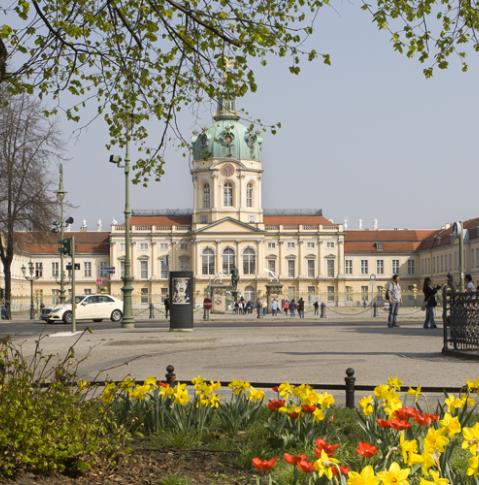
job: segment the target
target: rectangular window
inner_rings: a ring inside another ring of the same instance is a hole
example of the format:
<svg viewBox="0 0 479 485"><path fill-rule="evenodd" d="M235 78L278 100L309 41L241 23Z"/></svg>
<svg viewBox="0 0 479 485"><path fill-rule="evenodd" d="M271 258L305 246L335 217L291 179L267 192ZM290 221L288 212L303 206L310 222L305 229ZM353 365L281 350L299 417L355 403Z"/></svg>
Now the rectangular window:
<svg viewBox="0 0 479 485"><path fill-rule="evenodd" d="M164 256L160 258L160 278L168 278L169 268L169 258L168 256ZM211 273L206 273L209 274Z"/></svg>
<svg viewBox="0 0 479 485"><path fill-rule="evenodd" d="M328 259L327 262L327 276L330 277L334 277L335 275L335 263L334 259Z"/></svg>
<svg viewBox="0 0 479 485"><path fill-rule="evenodd" d="M377 266L376 271L377 269L377 274L381 274L380 275L384 274L384 260L380 259L381 260L377 260Z"/></svg>
<svg viewBox="0 0 479 485"><path fill-rule="evenodd" d="M120 275L122 279L125 275L125 262L124 260L120 260Z"/></svg>
<svg viewBox="0 0 479 485"><path fill-rule="evenodd" d="M346 300L349 304L350 303L353 301L353 287L351 286L346 286Z"/></svg>
<svg viewBox="0 0 479 485"><path fill-rule="evenodd" d="M361 286L361 298L362 302L367 302L368 300L368 286Z"/></svg>
<svg viewBox="0 0 479 485"><path fill-rule="evenodd" d="M187 256L183 256L179 258L180 267L180 271L185 271L189 270L189 257Z"/></svg>
<svg viewBox="0 0 479 485"><path fill-rule="evenodd" d="M188 242L184 241L183 240L180 244L180 249L183 250L187 250L188 248Z"/></svg>
<svg viewBox="0 0 479 485"><path fill-rule="evenodd" d="M140 260L140 279L148 279L148 261L146 260Z"/></svg>
<svg viewBox="0 0 479 485"><path fill-rule="evenodd" d="M141 288L141 304L148 304L149 302L149 289L147 288Z"/></svg>
<svg viewBox="0 0 479 485"><path fill-rule="evenodd" d="M201 215L200 218L200 223L203 224L207 224L208 222L208 216L206 215Z"/></svg>
<svg viewBox="0 0 479 485"><path fill-rule="evenodd" d="M167 250L169 247L169 243L165 242L161 242L163 243L160 243L160 249L163 250Z"/></svg>
<svg viewBox="0 0 479 485"><path fill-rule="evenodd" d="M315 260L313 259L308 259L307 261L307 265L308 277L310 278L314 278L315 276Z"/></svg>
<svg viewBox="0 0 479 485"><path fill-rule="evenodd" d="M307 244L307 248L310 249L314 249L315 247L315 242L313 241L308 241Z"/></svg>
<svg viewBox="0 0 479 485"><path fill-rule="evenodd" d="M368 260L361 260L361 274L367 274L369 273L368 264Z"/></svg>
<svg viewBox="0 0 479 485"><path fill-rule="evenodd" d="M108 266L107 262L103 261L101 261L99 267L99 276L101 277L105 277L109 275L106 272L106 267Z"/></svg>
<svg viewBox="0 0 479 485"><path fill-rule="evenodd" d="M294 287L288 287L288 300L295 298L296 290L296 288Z"/></svg>
<svg viewBox="0 0 479 485"><path fill-rule="evenodd" d="M335 301L335 287L333 286L328 286L327 289L327 299L328 303L334 303Z"/></svg>
<svg viewBox="0 0 479 485"><path fill-rule="evenodd" d="M295 260L291 259L289 259L288 262L288 277L295 277Z"/></svg>
<svg viewBox="0 0 479 485"><path fill-rule="evenodd" d="M91 277L92 273L91 272L92 266L91 262L85 262L84 265L84 277Z"/></svg>
<svg viewBox="0 0 479 485"><path fill-rule="evenodd" d="M327 248L334 248L335 246L335 242L333 241L328 241L327 244Z"/></svg>
<svg viewBox="0 0 479 485"><path fill-rule="evenodd" d="M35 265L35 277L37 278L41 278L43 275L43 263L41 262L36 262Z"/></svg>
<svg viewBox="0 0 479 485"><path fill-rule="evenodd" d="M141 251L145 251L148 250L149 245L148 242L140 242L140 249Z"/></svg>
<svg viewBox="0 0 479 485"><path fill-rule="evenodd" d="M295 248L295 242L288 242L287 245L288 248L290 249Z"/></svg>
<svg viewBox="0 0 479 485"><path fill-rule="evenodd" d="M345 260L345 274L351 275L353 272L353 261L348 259L349 260Z"/></svg>
<svg viewBox="0 0 479 485"><path fill-rule="evenodd" d="M276 248L276 243L274 242L268 242L268 249L272 249Z"/></svg>
<svg viewBox="0 0 479 485"><path fill-rule="evenodd" d="M276 274L276 260L272 259L268 259L270 260L267 260L268 268L268 270Z"/></svg>
<svg viewBox="0 0 479 485"><path fill-rule="evenodd" d="M168 297L169 289L167 288L161 288L161 300L163 301L164 297L165 299L167 295Z"/></svg>
<svg viewBox="0 0 479 485"><path fill-rule="evenodd" d="M411 259L409 259L408 262L408 275L415 275L415 260Z"/></svg>
<svg viewBox="0 0 479 485"><path fill-rule="evenodd" d="M83 292L85 295L92 294L92 290L89 288L85 288L83 291Z"/></svg>
<svg viewBox="0 0 479 485"><path fill-rule="evenodd" d="M60 299L60 290L58 289L52 289L52 304L56 305L55 304L59 303Z"/></svg>
<svg viewBox="0 0 479 485"><path fill-rule="evenodd" d="M393 260L392 261L392 270L393 274L399 274L400 262L399 260L395 259Z"/></svg>
<svg viewBox="0 0 479 485"><path fill-rule="evenodd" d="M54 277L54 278L59 276L59 263L57 262L52 262L52 277Z"/></svg>

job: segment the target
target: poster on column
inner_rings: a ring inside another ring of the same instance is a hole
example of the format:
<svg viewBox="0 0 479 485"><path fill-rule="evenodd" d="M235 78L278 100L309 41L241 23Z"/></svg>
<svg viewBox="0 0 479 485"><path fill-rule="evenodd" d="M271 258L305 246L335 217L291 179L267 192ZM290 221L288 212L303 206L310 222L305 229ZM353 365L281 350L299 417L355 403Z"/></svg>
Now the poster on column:
<svg viewBox="0 0 479 485"><path fill-rule="evenodd" d="M193 273L190 271L171 271L169 274L169 284L170 300L171 304L170 309L170 331L189 331L193 330L193 304L194 286Z"/></svg>

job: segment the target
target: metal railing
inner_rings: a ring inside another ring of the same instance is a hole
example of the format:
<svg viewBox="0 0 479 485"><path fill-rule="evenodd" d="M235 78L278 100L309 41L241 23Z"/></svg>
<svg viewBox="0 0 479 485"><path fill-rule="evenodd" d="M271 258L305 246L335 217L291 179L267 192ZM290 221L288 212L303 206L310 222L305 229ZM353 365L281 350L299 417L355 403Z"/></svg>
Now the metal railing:
<svg viewBox="0 0 479 485"><path fill-rule="evenodd" d="M479 292L461 292L443 289L443 312L444 332L443 353L456 353L464 356L479 357Z"/></svg>

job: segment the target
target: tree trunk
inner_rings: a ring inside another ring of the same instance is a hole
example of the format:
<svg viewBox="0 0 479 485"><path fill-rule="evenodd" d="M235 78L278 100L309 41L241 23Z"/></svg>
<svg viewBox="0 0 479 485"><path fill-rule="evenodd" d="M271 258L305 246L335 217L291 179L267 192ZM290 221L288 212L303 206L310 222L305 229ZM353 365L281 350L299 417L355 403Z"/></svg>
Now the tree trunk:
<svg viewBox="0 0 479 485"><path fill-rule="evenodd" d="M4 303L6 310L7 319L11 319L11 266L12 260L10 257L7 261L3 261L4 273L5 284Z"/></svg>

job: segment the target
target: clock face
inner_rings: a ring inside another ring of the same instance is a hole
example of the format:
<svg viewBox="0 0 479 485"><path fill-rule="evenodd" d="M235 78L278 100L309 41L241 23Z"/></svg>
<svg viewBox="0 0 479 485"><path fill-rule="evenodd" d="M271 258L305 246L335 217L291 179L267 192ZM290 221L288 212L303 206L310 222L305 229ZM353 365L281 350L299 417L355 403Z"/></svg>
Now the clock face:
<svg viewBox="0 0 479 485"><path fill-rule="evenodd" d="M223 175L229 177L233 175L235 170L233 166L234 165L228 164L223 166L222 170L221 170Z"/></svg>
<svg viewBox="0 0 479 485"><path fill-rule="evenodd" d="M225 135L223 139L223 143L226 145L230 145L233 141L233 136L229 133Z"/></svg>

